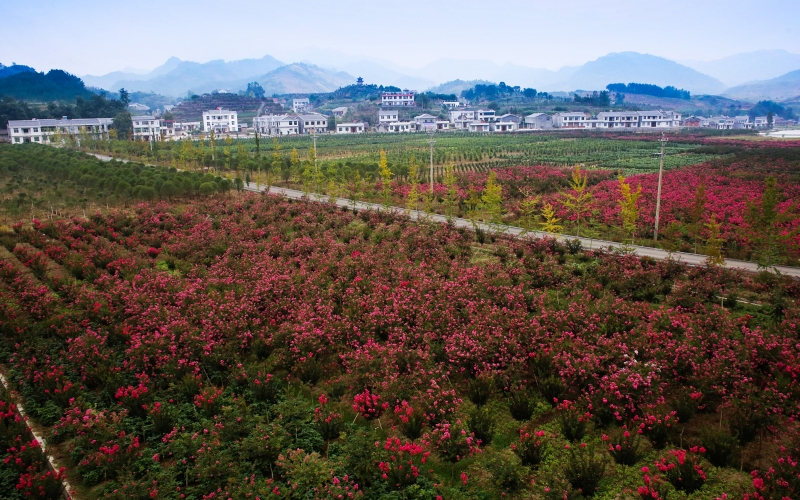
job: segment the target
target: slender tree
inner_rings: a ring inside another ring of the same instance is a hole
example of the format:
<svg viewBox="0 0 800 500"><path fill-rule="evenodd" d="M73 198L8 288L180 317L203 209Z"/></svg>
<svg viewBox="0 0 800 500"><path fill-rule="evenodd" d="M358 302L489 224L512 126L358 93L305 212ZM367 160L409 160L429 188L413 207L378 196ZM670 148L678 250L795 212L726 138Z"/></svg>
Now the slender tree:
<svg viewBox="0 0 800 500"><path fill-rule="evenodd" d="M391 179L393 174L388 165L387 157L385 152L382 148L380 151L380 158L378 172L381 178L381 184L383 196L384 206L389 206L389 200L391 193Z"/></svg>
<svg viewBox="0 0 800 500"><path fill-rule="evenodd" d="M457 179L454 170L454 165L448 162L445 166L445 172L444 183L447 189L445 201L446 209L446 214L449 218L454 216L459 202Z"/></svg>
<svg viewBox="0 0 800 500"><path fill-rule="evenodd" d="M578 235L580 235L580 228L583 224L590 209L593 197L587 186L588 178L586 174L581 172L579 165L576 165L572 173L571 180L570 189L561 193L562 203L572 214L575 218L575 221L578 228Z"/></svg>
<svg viewBox="0 0 800 500"><path fill-rule="evenodd" d="M717 221L716 216L712 214L709 222L705 224L707 235L704 248L704 252L708 257L706 261L708 265L720 265L724 263L724 259L722 250L724 239L720 237L721 229L721 223Z"/></svg>
<svg viewBox="0 0 800 500"><path fill-rule="evenodd" d="M642 189L641 185L638 186L636 191L632 191L630 184L626 181L624 177L619 175L619 187L621 197L619 201L623 229L633 237L637 227L637 222L639 215L638 199L640 198Z"/></svg>
<svg viewBox="0 0 800 500"><path fill-rule="evenodd" d="M419 192L419 187L418 176L419 174L417 165L416 165L414 156L412 155L410 159L408 176L410 185L410 189L406 198L406 211L418 210Z"/></svg>
<svg viewBox="0 0 800 500"><path fill-rule="evenodd" d="M502 186L497 182L496 173L493 169L487 178L483 194L481 196L481 207L487 219L493 222L499 221L502 215L503 210L502 203Z"/></svg>
<svg viewBox="0 0 800 500"><path fill-rule="evenodd" d="M554 207L549 203L544 203L541 214L542 220L541 230L552 233L562 233L563 227L560 223L560 219L556 217L556 213Z"/></svg>

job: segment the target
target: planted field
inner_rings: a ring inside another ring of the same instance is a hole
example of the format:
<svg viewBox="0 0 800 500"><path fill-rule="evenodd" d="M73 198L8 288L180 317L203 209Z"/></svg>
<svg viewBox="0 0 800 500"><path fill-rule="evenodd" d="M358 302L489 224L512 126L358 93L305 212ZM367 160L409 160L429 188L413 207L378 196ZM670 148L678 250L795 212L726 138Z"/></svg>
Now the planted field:
<svg viewBox="0 0 800 500"><path fill-rule="evenodd" d="M644 141L636 137L605 138L601 135L533 134L516 135L455 133L436 134L433 160L437 175L442 175L444 165L453 164L456 172L479 172L494 168L530 165L570 166L578 163L593 167L621 169L627 172L651 171L658 168L658 158L653 155L660 152L660 146L651 135ZM179 142L157 143L151 149L149 144L118 141L84 141L90 149L114 152L119 155L167 165L172 164L250 170L264 169L275 161L273 154L277 144L279 160L287 164L294 148L302 159L308 157L313 143L309 136L288 136L277 139L261 138L257 147L255 139L233 139L228 143L221 139L192 142L190 147ZM348 168L360 171L361 175L375 175L382 149L387 153L390 168L398 175L405 176L412 156L420 165L430 164L429 136L420 134L370 134L357 136L323 135L318 138L316 155L322 170ZM666 168L672 168L703 162L718 156L714 153L695 153L696 144L672 142L667 147Z"/></svg>
<svg viewBox="0 0 800 500"><path fill-rule="evenodd" d="M253 195L225 195L174 204L146 204L79 217L18 223L0 237L0 355L6 371L35 420L48 428L81 498L554 498L647 496L693 498L794 497L798 492L797 445L800 291L797 282L771 274L745 275L712 267L689 269L674 262L588 252L547 241L477 241L474 234L379 213L353 213L318 204ZM3 477L21 473L0 462Z"/></svg>

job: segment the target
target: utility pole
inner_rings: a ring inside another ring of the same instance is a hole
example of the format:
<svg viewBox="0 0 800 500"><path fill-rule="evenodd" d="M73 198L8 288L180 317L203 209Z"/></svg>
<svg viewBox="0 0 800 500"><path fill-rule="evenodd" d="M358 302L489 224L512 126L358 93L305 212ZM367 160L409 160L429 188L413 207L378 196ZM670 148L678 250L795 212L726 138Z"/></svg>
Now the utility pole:
<svg viewBox="0 0 800 500"><path fill-rule="evenodd" d="M664 136L664 132L662 132L662 137L659 142L661 142L661 147L659 169L657 193L654 234L654 241L658 241L658 233L660 213L660 208L662 184L663 169L665 150L665 145L668 140Z"/></svg>
<svg viewBox="0 0 800 500"><path fill-rule="evenodd" d="M429 141L430 149L430 160L429 183L429 191L432 196L433 192L433 147L435 143L434 136L435 128L431 128L429 133L430 137Z"/></svg>

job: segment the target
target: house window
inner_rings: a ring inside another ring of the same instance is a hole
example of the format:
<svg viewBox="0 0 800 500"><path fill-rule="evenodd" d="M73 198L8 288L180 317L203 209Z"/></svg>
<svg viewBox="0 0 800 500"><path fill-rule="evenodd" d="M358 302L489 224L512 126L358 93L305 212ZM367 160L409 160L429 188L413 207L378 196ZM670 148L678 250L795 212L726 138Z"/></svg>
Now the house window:
<svg viewBox="0 0 800 500"><path fill-rule="evenodd" d="M19 129L18 128L14 128L14 133L19 133Z"/></svg>

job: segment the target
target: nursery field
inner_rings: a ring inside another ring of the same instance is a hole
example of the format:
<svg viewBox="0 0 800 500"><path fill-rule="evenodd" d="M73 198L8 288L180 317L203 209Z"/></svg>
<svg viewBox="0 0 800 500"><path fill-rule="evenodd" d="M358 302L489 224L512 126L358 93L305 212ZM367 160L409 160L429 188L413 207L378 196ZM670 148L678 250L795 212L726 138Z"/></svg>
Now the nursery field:
<svg viewBox="0 0 800 500"><path fill-rule="evenodd" d="M434 164L437 175L443 174L443 165L453 164L456 172L480 172L488 169L524 165L546 165L569 166L578 163L589 166L619 169L629 172L636 172L657 170L660 145L653 134L609 138L609 134L570 133L481 134L460 132L448 132L435 135ZM148 143L119 141L95 141L87 138L83 140L84 149L165 165L227 169L256 170L274 162L277 147L278 159L288 160L293 149L302 159L312 154L313 142L310 136L286 136L277 138L213 140L154 143L152 148ZM375 175L382 150L387 153L390 168L400 176L407 176L409 163L414 156L417 163L427 165L430 159L429 136L423 133L407 134L322 135L317 138L316 156L323 171L352 169L360 172L362 176ZM717 157L715 153L694 153L695 144L683 142L671 142L667 144L665 164L668 169L702 162Z"/></svg>
<svg viewBox="0 0 800 500"><path fill-rule="evenodd" d="M798 418L800 414L800 284L772 273L744 274L714 267L688 268L679 263L584 251L549 240L519 241L409 220L396 214L345 211L328 205L218 189L207 194L187 188L170 202L158 189L153 200L131 199L70 217L20 218L0 234L0 367L65 471L48 474L7 392L0 393L0 437L5 458L0 464L0 489L6 498L56 498L57 482L64 473L76 489L74 498L445 499L545 498L796 498L800 489ZM95 169L87 158L62 158L67 176L72 162ZM170 171L154 169L152 179Z"/></svg>

